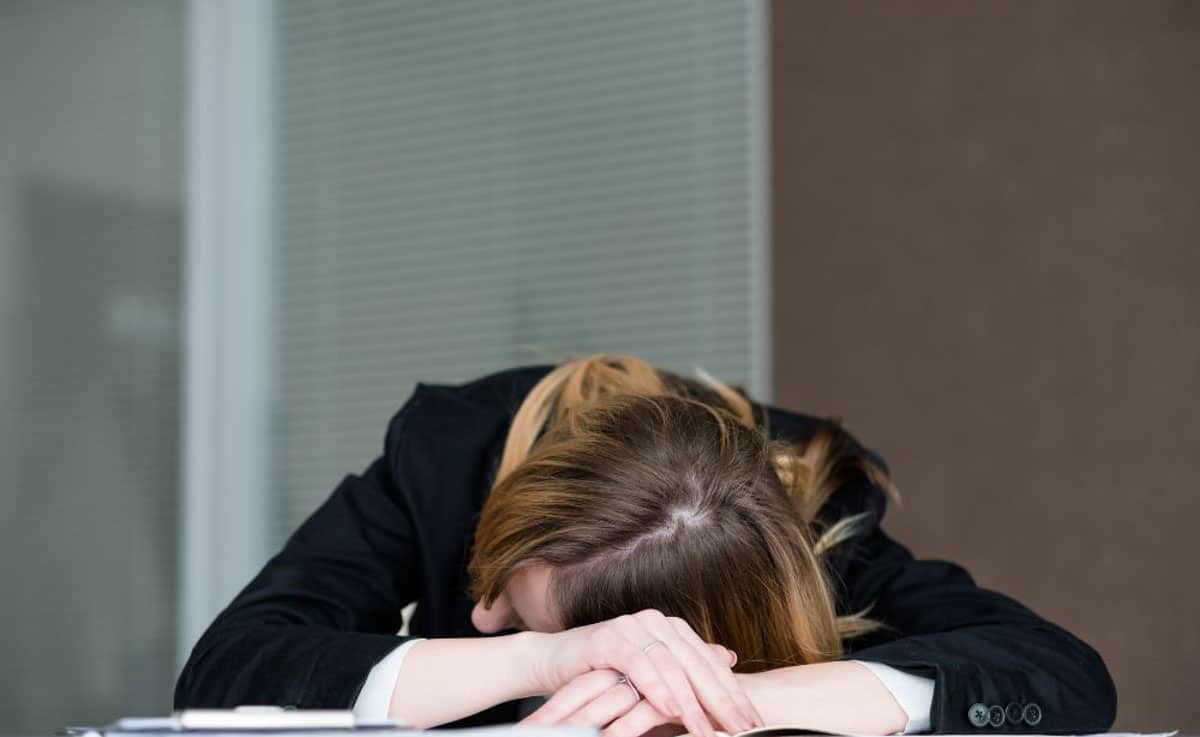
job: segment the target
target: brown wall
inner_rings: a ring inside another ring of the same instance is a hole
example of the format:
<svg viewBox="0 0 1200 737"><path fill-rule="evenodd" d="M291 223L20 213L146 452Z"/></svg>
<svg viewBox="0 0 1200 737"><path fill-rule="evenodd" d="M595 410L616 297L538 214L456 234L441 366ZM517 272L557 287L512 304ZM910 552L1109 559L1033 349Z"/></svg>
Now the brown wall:
<svg viewBox="0 0 1200 737"><path fill-rule="evenodd" d="M1119 728L1200 730L1200 406L1200 5L1186 1L836 3L787 1L772 4L772 47L775 396L780 405L842 416L854 432L888 458L907 503L890 515L889 529L919 554L961 561L983 585L1008 592L1098 647L1119 684Z"/></svg>

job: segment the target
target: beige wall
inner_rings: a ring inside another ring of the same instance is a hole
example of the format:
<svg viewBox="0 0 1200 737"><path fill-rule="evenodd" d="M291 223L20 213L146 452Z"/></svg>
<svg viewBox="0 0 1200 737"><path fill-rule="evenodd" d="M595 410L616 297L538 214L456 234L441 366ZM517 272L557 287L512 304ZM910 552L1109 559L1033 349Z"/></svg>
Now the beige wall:
<svg viewBox="0 0 1200 737"><path fill-rule="evenodd" d="M1200 2L1104 1L1081 2L864 3L776 2L771 8L775 261L775 396L780 405L843 416L850 428L889 459L907 502L887 526L919 554L959 560L985 585L1008 592L1096 645L1119 683L1119 728L1200 730L1200 544L1200 210Z"/></svg>

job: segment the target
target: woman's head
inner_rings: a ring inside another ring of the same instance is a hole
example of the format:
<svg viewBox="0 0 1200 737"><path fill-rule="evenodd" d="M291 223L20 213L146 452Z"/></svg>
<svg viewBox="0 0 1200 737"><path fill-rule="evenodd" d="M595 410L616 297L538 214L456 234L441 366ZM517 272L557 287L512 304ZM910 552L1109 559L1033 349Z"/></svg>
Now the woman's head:
<svg viewBox="0 0 1200 737"><path fill-rule="evenodd" d="M792 447L774 441L755 423L751 405L742 395L714 381L693 382L653 369L636 358L602 356L561 365L530 392L514 420L497 480L483 509L471 563L477 625L551 629L575 627L651 607L684 619L704 638L737 651L742 669L759 669L831 658L840 652L841 634L812 526L815 509L831 489L813 488L831 479L834 466L815 467ZM829 458L837 455L826 442L818 450Z"/></svg>

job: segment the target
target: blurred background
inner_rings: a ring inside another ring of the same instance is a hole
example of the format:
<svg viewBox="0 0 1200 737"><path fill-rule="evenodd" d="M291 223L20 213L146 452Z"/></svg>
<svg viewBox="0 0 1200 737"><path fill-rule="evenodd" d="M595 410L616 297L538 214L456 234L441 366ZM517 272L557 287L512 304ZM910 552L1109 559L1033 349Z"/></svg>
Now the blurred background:
<svg viewBox="0 0 1200 737"><path fill-rule="evenodd" d="M601 351L634 353L681 372L699 366L781 407L837 416L890 462L905 502L889 512L888 528L920 555L961 561L983 585L1008 592L1099 648L1119 684L1118 729L1200 731L1200 555L1196 523L1200 514L1200 3L1178 0L881 3L629 1L436 2L352 0L0 0L0 706L0 732L46 733L65 725L169 711L175 674L199 632L344 474L361 470L378 452L386 423L418 382L457 382L509 366Z"/></svg>

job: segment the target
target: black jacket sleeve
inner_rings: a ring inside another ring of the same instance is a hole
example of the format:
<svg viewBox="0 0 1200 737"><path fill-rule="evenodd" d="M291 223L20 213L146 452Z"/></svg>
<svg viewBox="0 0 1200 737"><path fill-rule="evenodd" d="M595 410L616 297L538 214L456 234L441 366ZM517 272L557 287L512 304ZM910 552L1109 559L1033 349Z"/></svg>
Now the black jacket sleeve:
<svg viewBox="0 0 1200 737"><path fill-rule="evenodd" d="M421 579L411 511L394 478L395 438L407 412L402 408L389 427L384 454L359 475L349 475L291 537L283 548L216 619L198 641L177 681L174 697L175 708L228 708L241 704L291 705L300 708L351 708L371 667L406 639L397 636L403 607L416 599Z"/></svg>
<svg viewBox="0 0 1200 737"><path fill-rule="evenodd" d="M857 612L869 607L868 616L883 623L885 629L849 642L847 658L880 663L935 679L930 718L933 733L1006 732L1091 733L1108 731L1115 718L1116 696L1113 682L1099 654L1081 640L1007 596L978 586L961 566L942 560L916 560L907 548L889 537L880 527L882 490L873 494L880 502L864 534L847 542L835 581L843 586L844 612Z"/></svg>

